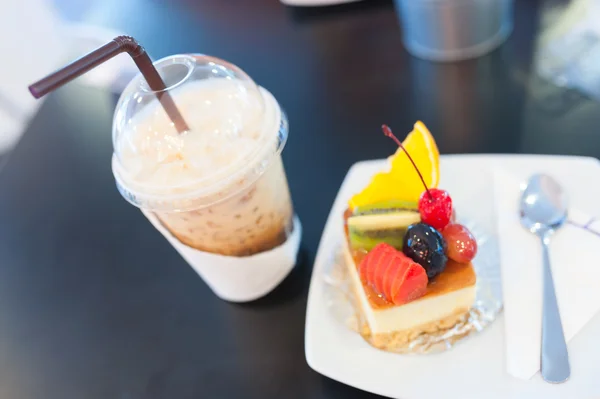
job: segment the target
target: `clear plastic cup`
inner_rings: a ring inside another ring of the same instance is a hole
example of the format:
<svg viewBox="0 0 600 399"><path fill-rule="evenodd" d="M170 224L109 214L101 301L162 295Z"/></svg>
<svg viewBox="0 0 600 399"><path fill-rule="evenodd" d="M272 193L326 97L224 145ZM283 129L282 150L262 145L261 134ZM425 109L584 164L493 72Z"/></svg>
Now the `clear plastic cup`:
<svg viewBox="0 0 600 399"><path fill-rule="evenodd" d="M281 156L288 134L287 120L277 101L267 90L258 86L237 66L213 57L192 54L166 57L155 64L167 86L170 94L191 130L179 134L156 98L161 94L150 91L142 77L138 76L128 85L117 104L113 125L113 171L119 190L125 199L159 220L164 227L185 246L208 253L239 257L261 253L282 245L293 231L293 208Z"/></svg>

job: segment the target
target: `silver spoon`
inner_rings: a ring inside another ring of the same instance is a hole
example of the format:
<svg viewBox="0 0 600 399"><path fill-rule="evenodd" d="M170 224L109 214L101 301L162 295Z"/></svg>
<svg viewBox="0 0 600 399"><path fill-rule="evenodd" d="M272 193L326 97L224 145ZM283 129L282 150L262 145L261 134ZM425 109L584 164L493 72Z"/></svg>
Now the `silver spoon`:
<svg viewBox="0 0 600 399"><path fill-rule="evenodd" d="M559 184L548 175L538 174L530 178L521 198L520 209L521 224L541 239L543 250L543 304L541 358L541 374L546 382L559 383L566 381L570 375L570 368L567 347L561 322L552 275L550 264L548 246L552 233L563 225L567 217L567 202L564 194Z"/></svg>

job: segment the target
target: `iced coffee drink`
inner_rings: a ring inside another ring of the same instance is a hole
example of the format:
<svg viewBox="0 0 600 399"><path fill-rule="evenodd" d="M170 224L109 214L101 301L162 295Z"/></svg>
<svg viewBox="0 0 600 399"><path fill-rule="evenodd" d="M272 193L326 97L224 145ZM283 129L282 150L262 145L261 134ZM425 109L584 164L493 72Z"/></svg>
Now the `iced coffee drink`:
<svg viewBox="0 0 600 399"><path fill-rule="evenodd" d="M161 69L170 94L189 127L188 131L181 133L176 131L173 124L160 105L156 94L145 89L142 81L133 81L126 90L117 106L113 131L114 148L113 169L119 190L132 203L157 217L161 224L182 243L194 249L217 254L242 257L259 253L277 247L286 241L293 228L293 210L286 177L280 154L287 137L287 122L275 98L266 90L258 86L238 68L221 60L198 56L182 56L177 62L169 61Z"/></svg>

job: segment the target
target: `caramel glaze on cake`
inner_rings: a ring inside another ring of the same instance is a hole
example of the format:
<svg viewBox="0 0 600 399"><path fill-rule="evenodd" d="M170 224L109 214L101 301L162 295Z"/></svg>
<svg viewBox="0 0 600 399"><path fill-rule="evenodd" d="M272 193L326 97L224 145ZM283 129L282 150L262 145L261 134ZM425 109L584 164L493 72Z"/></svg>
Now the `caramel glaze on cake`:
<svg viewBox="0 0 600 399"><path fill-rule="evenodd" d="M432 281L428 284L426 294L418 299L423 299L445 294L461 288L468 287L474 285L476 281L476 275L471 263L467 264L460 264L449 259L445 270ZM373 309L383 309L395 306L394 304L386 299L363 281L362 284L370 304ZM358 268L363 259L366 255L366 251L351 250L352 256L354 260L355 267ZM348 209L344 214L346 240L349 240L349 236L347 224L347 219L351 216L352 211ZM352 247L348 244L350 249Z"/></svg>

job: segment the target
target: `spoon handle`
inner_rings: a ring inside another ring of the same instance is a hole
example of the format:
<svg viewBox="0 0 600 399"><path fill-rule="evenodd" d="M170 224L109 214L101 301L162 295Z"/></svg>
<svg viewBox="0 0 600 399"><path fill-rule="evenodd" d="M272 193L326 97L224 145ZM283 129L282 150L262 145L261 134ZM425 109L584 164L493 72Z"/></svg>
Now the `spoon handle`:
<svg viewBox="0 0 600 399"><path fill-rule="evenodd" d="M570 375L570 368L567 347L561 322L554 285L550 263L548 246L549 240L549 236L545 234L542 238L543 256L543 304L542 327L541 366L541 373L544 380L553 383L560 383L566 381Z"/></svg>

